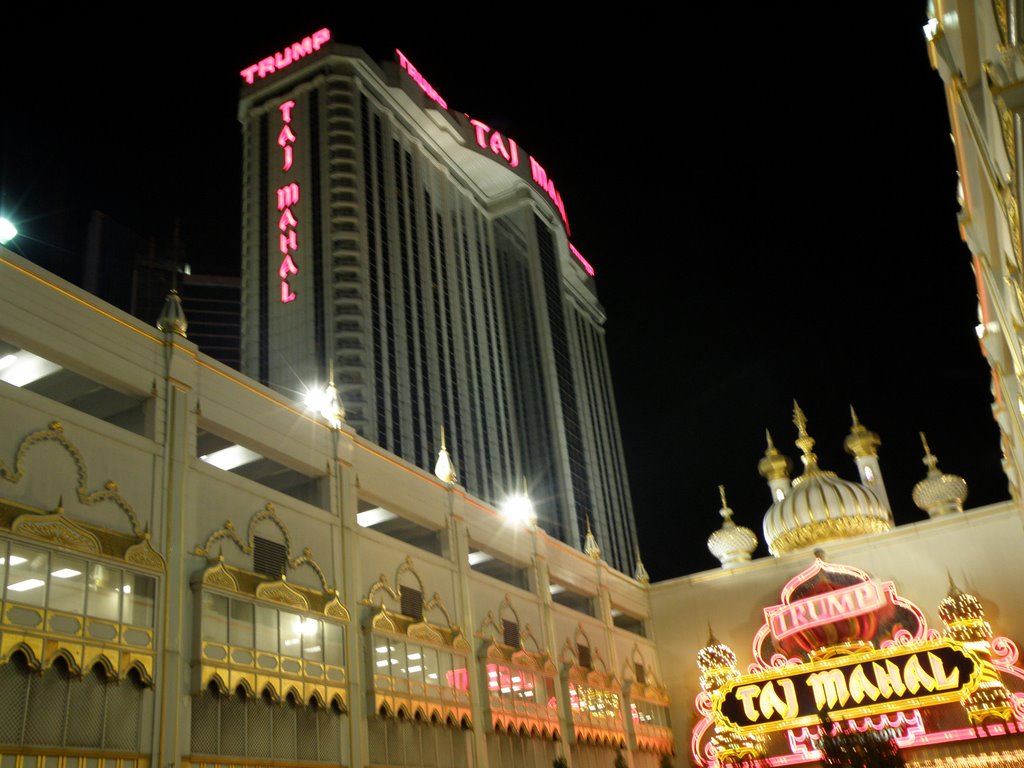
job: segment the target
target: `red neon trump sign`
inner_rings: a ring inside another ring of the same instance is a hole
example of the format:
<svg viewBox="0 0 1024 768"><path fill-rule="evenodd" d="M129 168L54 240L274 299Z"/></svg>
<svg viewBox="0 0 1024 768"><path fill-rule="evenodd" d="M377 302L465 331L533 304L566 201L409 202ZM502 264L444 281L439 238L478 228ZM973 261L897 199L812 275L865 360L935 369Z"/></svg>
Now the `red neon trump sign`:
<svg viewBox="0 0 1024 768"><path fill-rule="evenodd" d="M447 103L434 88L400 50L396 48L395 51L398 57L401 68L405 70L427 96L429 98L443 108L448 109Z"/></svg>
<svg viewBox="0 0 1024 768"><path fill-rule="evenodd" d="M279 249L282 259L277 272L281 280L280 289L280 299L282 303L289 303L295 300L296 294L288 282L290 277L299 271L292 254L298 250L298 239L297 234L298 222L293 210L300 202L300 187L295 181L276 189L276 205L279 216L277 224L279 232ZM289 171L292 167L294 158L292 145L297 141L291 127L293 110L295 106L294 100L288 100L279 106L282 118L282 128L276 141L282 150L282 171Z"/></svg>
<svg viewBox="0 0 1024 768"><path fill-rule="evenodd" d="M868 581L844 588L813 596L790 603L763 609L775 639L782 639L803 630L832 623L840 619L858 616L878 610L886 604L883 592L876 582Z"/></svg>
<svg viewBox="0 0 1024 768"><path fill-rule="evenodd" d="M269 75L281 70L302 58L309 55L318 50L331 39L331 33L327 28L323 28L278 52L262 59L258 62L243 69L240 73L245 82L250 85L254 84L257 77L262 80Z"/></svg>

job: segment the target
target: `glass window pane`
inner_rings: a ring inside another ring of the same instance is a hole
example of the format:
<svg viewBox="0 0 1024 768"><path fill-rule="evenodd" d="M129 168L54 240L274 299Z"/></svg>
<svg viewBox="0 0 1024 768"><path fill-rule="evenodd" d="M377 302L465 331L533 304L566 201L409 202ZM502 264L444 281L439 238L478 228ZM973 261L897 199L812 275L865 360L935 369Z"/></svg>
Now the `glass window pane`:
<svg viewBox="0 0 1024 768"><path fill-rule="evenodd" d="M85 561L55 553L51 556L50 571L50 591L48 607L53 610L63 611L80 615L84 613L85 587L87 567Z"/></svg>
<svg viewBox="0 0 1024 768"><path fill-rule="evenodd" d="M422 660L424 677L424 681L430 685L438 685L442 683L439 680L438 671L437 650L426 645L422 650Z"/></svg>
<svg viewBox="0 0 1024 768"><path fill-rule="evenodd" d="M123 599L122 612L122 623L148 627L153 627L156 586L157 582L155 578L125 571L125 583L122 589Z"/></svg>
<svg viewBox="0 0 1024 768"><path fill-rule="evenodd" d="M407 644L405 656L402 663L410 680L418 683L422 683L424 678L423 671L423 647L412 644Z"/></svg>
<svg viewBox="0 0 1024 768"><path fill-rule="evenodd" d="M324 622L325 654L325 663L338 666L345 666L344 650L344 627L328 622Z"/></svg>
<svg viewBox="0 0 1024 768"><path fill-rule="evenodd" d="M4 586L6 583L8 552L8 543L4 540L0 540L0 586Z"/></svg>
<svg viewBox="0 0 1024 768"><path fill-rule="evenodd" d="M281 641L280 654L296 657L301 657L301 635L303 618L297 614L280 611L280 635Z"/></svg>
<svg viewBox="0 0 1024 768"><path fill-rule="evenodd" d="M402 641L393 639L389 641L390 647L389 662L390 660L390 675L397 677L406 677L405 664L406 643Z"/></svg>
<svg viewBox="0 0 1024 768"><path fill-rule="evenodd" d="M254 608L253 604L237 600L230 600L229 643L233 646L244 648L254 648Z"/></svg>
<svg viewBox="0 0 1024 768"><path fill-rule="evenodd" d="M273 653L278 653L278 610L257 605L255 609L256 627L256 649Z"/></svg>
<svg viewBox="0 0 1024 768"><path fill-rule="evenodd" d="M394 649L389 639L376 635L373 636L374 652L374 673L381 675L390 675L390 659L393 655Z"/></svg>
<svg viewBox="0 0 1024 768"><path fill-rule="evenodd" d="M43 608L47 589L48 565L48 556L46 552L25 547L12 541L8 561L9 570L6 591L6 600Z"/></svg>
<svg viewBox="0 0 1024 768"><path fill-rule="evenodd" d="M302 655L304 659L314 661L323 662L324 658L323 641L323 623L317 619L309 618L304 618L301 625L302 641Z"/></svg>
<svg viewBox="0 0 1024 768"><path fill-rule="evenodd" d="M202 594L202 627L204 640L227 644L227 626L228 598L205 591Z"/></svg>
<svg viewBox="0 0 1024 768"><path fill-rule="evenodd" d="M87 594L86 611L89 616L118 622L120 614L120 599L122 592L122 575L120 569L112 568L103 564L91 563L89 567L89 575L87 587Z"/></svg>

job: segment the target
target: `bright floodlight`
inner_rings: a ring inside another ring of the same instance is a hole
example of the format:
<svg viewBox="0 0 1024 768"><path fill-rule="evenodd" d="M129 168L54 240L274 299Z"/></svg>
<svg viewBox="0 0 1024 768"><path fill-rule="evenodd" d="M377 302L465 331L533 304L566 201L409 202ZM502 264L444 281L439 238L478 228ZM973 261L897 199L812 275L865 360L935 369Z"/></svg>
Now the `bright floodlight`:
<svg viewBox="0 0 1024 768"><path fill-rule="evenodd" d="M11 221L0 216L0 244L5 244L17 236L18 232L17 229Z"/></svg>
<svg viewBox="0 0 1024 768"><path fill-rule="evenodd" d="M515 493L507 498L501 507L502 514L510 521L527 526L531 526L536 524L536 514L533 506L528 496L524 493Z"/></svg>
<svg viewBox="0 0 1024 768"><path fill-rule="evenodd" d="M308 409L320 415L335 429L340 428L345 415L336 385L332 381L324 388L315 386L307 391L304 398L304 403Z"/></svg>

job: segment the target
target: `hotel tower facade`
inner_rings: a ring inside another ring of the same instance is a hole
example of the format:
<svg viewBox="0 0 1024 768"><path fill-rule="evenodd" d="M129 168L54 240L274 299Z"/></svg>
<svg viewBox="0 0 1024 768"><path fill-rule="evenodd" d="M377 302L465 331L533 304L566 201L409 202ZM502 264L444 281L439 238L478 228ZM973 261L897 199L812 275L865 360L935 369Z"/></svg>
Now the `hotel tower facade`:
<svg viewBox="0 0 1024 768"><path fill-rule="evenodd" d="M636 535L603 329L604 313L597 299L592 268L570 242L569 220L561 194L541 163L513 139L453 109L403 54L383 65L371 61L362 50L338 45L324 29L245 70L239 113L243 133L242 368L247 374L294 398L334 377L349 424L363 435L420 468L432 468L444 429L461 486L494 503L526 484L541 527L560 540L582 548L589 523L611 564L629 574L635 566Z"/></svg>

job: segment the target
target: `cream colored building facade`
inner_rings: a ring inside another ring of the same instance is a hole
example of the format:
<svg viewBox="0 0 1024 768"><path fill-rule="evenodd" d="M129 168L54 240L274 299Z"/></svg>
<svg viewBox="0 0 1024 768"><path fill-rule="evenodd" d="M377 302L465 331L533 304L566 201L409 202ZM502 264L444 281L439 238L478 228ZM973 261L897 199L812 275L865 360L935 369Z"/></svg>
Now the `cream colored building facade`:
<svg viewBox="0 0 1024 768"><path fill-rule="evenodd" d="M633 766L655 766L673 747L660 665L652 636L647 584L610 569L593 546L584 555L527 524L513 525L454 483L445 482L214 361L177 333L172 300L164 332L135 320L8 251L0 251L0 570L4 579L0 634L0 685L5 691L0 739L3 766L113 767L323 764L361 766L548 766L562 754L576 767L611 765L619 748Z"/></svg>

